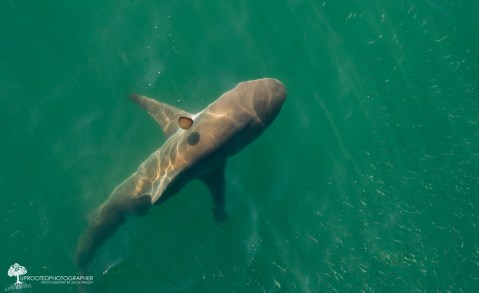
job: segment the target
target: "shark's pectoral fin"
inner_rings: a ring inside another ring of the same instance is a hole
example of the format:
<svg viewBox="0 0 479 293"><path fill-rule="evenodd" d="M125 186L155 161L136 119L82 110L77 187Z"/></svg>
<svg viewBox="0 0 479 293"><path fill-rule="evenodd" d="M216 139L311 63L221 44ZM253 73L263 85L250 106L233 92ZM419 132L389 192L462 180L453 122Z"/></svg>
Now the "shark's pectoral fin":
<svg viewBox="0 0 479 293"><path fill-rule="evenodd" d="M225 209L225 175L226 161L221 164L215 169L208 173L204 175L200 178L207 186L212 196L214 202L213 213L216 224L222 223L227 219L227 215Z"/></svg>
<svg viewBox="0 0 479 293"><path fill-rule="evenodd" d="M155 120L161 127L166 137L168 137L175 133L180 127L180 126L184 129L188 129L193 123L191 118L193 115L188 112L167 104L159 102L153 99L140 95L134 93L129 96L130 100L138 104L148 112ZM190 121L192 123L189 125Z"/></svg>
<svg viewBox="0 0 479 293"><path fill-rule="evenodd" d="M215 224L220 224L224 222L228 219L228 216L224 208L219 209L215 207L212 210L214 218Z"/></svg>

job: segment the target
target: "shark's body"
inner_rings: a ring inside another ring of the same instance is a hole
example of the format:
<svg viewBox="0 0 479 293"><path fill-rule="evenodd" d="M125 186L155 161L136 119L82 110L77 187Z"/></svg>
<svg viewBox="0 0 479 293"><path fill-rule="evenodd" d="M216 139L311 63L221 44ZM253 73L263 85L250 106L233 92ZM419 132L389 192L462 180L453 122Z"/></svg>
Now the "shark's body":
<svg viewBox="0 0 479 293"><path fill-rule="evenodd" d="M126 220L126 216L133 214L141 215L147 212L152 205L162 202L179 191L185 184L194 179L201 179L208 187L213 197L215 206L213 209L216 222L225 220L224 201L225 182L224 173L227 158L235 154L246 146L262 133L267 126L274 120L286 98L286 91L282 83L274 79L265 78L241 83L223 95L199 113L195 115L149 98L134 94L129 97L146 110L160 125L168 140L139 166L138 170L117 187L110 196L98 209L94 218L79 242L77 250L76 260L80 270L85 271L93 258L96 251L111 234ZM186 117L194 123L188 125L186 130L179 127L178 120Z"/></svg>

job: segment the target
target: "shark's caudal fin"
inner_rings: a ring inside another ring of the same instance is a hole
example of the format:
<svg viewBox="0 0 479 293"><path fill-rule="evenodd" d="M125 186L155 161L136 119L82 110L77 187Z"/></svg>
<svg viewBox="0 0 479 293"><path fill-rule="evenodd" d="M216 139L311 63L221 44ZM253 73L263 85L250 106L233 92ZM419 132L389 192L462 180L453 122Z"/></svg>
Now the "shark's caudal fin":
<svg viewBox="0 0 479 293"><path fill-rule="evenodd" d="M133 93L129 97L132 101L138 104L148 112L155 120L161 127L166 137L168 137L175 133L179 129L179 125L180 126L185 124L179 123L180 118L185 118L191 121L192 114L180 109L144 96ZM185 130L187 128L181 127Z"/></svg>
<svg viewBox="0 0 479 293"><path fill-rule="evenodd" d="M151 196L147 195L143 195L139 197L115 197L116 193L113 196L99 207L84 234L80 237L75 257L76 264L83 275L87 270L97 251L100 247L126 220L128 216L133 214L138 215L143 215L147 213L151 206Z"/></svg>

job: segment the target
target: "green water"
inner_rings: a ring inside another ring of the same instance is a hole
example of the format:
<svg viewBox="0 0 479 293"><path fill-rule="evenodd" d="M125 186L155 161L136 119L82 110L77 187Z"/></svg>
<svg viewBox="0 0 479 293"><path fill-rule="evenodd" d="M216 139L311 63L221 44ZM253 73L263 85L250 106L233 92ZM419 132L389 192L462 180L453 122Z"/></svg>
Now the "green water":
<svg viewBox="0 0 479 293"><path fill-rule="evenodd" d="M280 79L288 89L288 98L278 118L258 140L230 160L226 170L228 221L215 226L211 212L212 200L201 182L192 182L170 201L154 208L148 216L131 219L99 252L91 273L95 284L85 286L91 292L345 292L417 292L473 292L479 288L479 83L479 1L294 1L95 1L1 1L0 5L0 287L2 291L16 281L6 273L14 262L28 268L28 275L77 275L73 257L78 237L87 226L87 215L151 153L165 141L159 126L141 109L126 98L131 91L148 95L195 113L239 82L268 76ZM76 292L79 288L69 285L48 285L30 281L31 287L22 292Z"/></svg>

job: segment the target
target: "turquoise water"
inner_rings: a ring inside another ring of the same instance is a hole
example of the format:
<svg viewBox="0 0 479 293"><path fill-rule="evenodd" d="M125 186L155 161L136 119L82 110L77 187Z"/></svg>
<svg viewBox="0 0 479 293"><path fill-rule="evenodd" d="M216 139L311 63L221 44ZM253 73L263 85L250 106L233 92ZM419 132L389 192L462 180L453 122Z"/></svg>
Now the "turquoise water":
<svg viewBox="0 0 479 293"><path fill-rule="evenodd" d="M472 292L479 288L479 99L478 95L479 51L478 1L292 1L243 1L235 4L222 1L111 1L107 3L10 1L0 3L0 165L0 283L2 290L16 281L6 273L15 262L29 269L27 275L77 275L73 259L77 240L88 224L87 216L165 140L160 128L141 108L127 100L128 93L138 92L192 112L199 111L241 81L263 77L278 77L288 87L288 98L278 118L259 139L230 160L226 169L228 221L216 226L211 215L212 199L200 181L193 181L166 204L154 207L147 216L130 219L100 251L90 273L95 281L84 288L93 292L237 292L298 292L361 291L396 292L434 291ZM79 291L74 285L47 285L32 281L24 292L54 292Z"/></svg>

